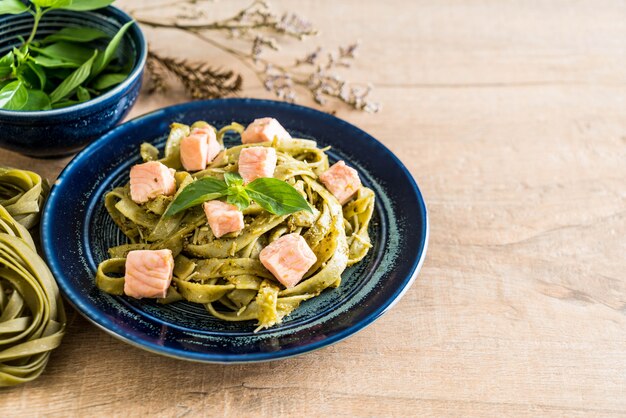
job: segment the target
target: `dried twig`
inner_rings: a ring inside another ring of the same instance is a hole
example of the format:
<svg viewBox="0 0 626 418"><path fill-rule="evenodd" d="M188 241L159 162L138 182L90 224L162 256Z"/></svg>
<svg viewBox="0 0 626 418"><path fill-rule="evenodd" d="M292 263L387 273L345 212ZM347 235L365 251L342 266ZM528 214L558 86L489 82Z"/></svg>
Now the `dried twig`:
<svg viewBox="0 0 626 418"><path fill-rule="evenodd" d="M152 21L135 15L136 20L142 24L157 28L171 28L184 31L197 37L203 41L236 57L254 72L267 90L273 92L279 99L291 102L298 100L298 90L307 91L320 106L326 105L329 99L342 102L358 110L377 112L380 108L379 104L370 100L371 85L357 85L345 81L340 74L341 69L349 68L356 56L358 42L324 54L323 48L318 48L287 66L274 62L264 56L267 50L278 50L283 37L291 37L299 40L317 34L317 30L306 20L292 13L276 14L265 1L256 1L231 17L215 22L197 22L203 15L201 2L196 0L184 0L177 3L188 8L184 16L178 15L173 23ZM242 81L240 75L236 75L231 71L218 71L202 65L194 65L182 60L167 58L151 53L148 69L152 77L152 91L162 91L168 86L162 73L166 71L179 79L193 98L208 98L225 96L239 91ZM228 41L247 42L249 46L247 50L228 45ZM227 35L222 39L206 35L209 31L214 32L224 31Z"/></svg>
<svg viewBox="0 0 626 418"><path fill-rule="evenodd" d="M168 57L163 57L150 50L148 55L147 68L151 77L151 84L148 92L164 92L167 88L167 80L168 76L173 76L181 82L187 92L193 99L214 98L222 97L234 94L241 90L242 82L242 76L231 71L225 71L213 68L205 64L193 64L181 59L176 59Z"/></svg>

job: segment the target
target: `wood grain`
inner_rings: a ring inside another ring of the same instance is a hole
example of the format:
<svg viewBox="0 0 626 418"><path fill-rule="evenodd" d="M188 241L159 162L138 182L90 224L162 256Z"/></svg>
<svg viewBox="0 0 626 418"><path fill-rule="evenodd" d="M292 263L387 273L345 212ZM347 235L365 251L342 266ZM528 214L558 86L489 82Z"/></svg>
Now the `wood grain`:
<svg viewBox="0 0 626 418"><path fill-rule="evenodd" d="M625 416L626 408L626 6L623 1L403 1L298 1L274 1L277 9L296 8L323 30L319 38L308 42L309 47L363 40L359 64L350 73L353 80L373 82L384 111L374 116L338 108L340 116L372 133L401 157L419 182L428 204L432 224L429 254L417 282L389 314L345 342L298 358L264 364L224 366L194 364L164 358L130 347L75 316L62 346L54 354L45 374L31 384L0 391L0 416L133 416ZM240 68L246 75L245 96L269 97L239 63L174 31L145 30L155 50ZM0 150L0 164L34 169L53 179L69 160L34 160ZM165 97L143 96L130 117L185 99L179 91ZM210 13L227 13L242 2L214 2ZM120 6L130 10L142 2L126 0ZM293 42L285 50L300 51L302 46Z"/></svg>

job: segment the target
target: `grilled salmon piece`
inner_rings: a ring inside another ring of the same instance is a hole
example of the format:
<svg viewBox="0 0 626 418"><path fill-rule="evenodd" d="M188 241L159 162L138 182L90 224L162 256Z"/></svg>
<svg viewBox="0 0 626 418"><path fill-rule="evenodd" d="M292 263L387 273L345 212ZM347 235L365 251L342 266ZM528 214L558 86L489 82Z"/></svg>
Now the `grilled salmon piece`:
<svg viewBox="0 0 626 418"><path fill-rule="evenodd" d="M241 231L244 227L243 213L235 206L218 200L212 200L203 204L203 208L205 212L211 230L217 239L228 233Z"/></svg>
<svg viewBox="0 0 626 418"><path fill-rule="evenodd" d="M208 136L208 140L207 163L211 163L221 151L221 146L217 140L215 132L213 129L209 129Z"/></svg>
<svg viewBox="0 0 626 418"><path fill-rule="evenodd" d="M176 190L176 182L174 176L176 171L157 161L151 161L145 163L136 165L131 168L130 175L130 187L131 199L137 203L144 203L160 195L173 195Z"/></svg>
<svg viewBox="0 0 626 418"><path fill-rule="evenodd" d="M173 276L174 261L171 250L167 249L160 250L134 250L129 252L126 259L125 268L125 273L124 294L138 299L143 298L161 298L165 297Z"/></svg>
<svg viewBox="0 0 626 418"><path fill-rule="evenodd" d="M187 171L198 171L203 170L206 168L208 157L208 145L207 136L197 133L192 133L192 134L182 139L180 145L180 159L183 166Z"/></svg>
<svg viewBox="0 0 626 418"><path fill-rule="evenodd" d="M190 135L196 134L203 135L208 137L212 132L214 137L215 136L215 132L213 128L207 127L200 128L196 127L191 130Z"/></svg>
<svg viewBox="0 0 626 418"><path fill-rule="evenodd" d="M306 272L315 264L317 258L303 237L296 233L291 233L283 236L271 243L260 252L260 261L274 276L280 282L287 288L294 287L297 283L301 281Z"/></svg>
<svg viewBox="0 0 626 418"><path fill-rule="evenodd" d="M277 162L277 157L276 150L271 147L250 147L241 150L238 162L238 170L245 183L248 183L258 178L267 177L273 177Z"/></svg>
<svg viewBox="0 0 626 418"><path fill-rule="evenodd" d="M342 205L351 199L357 192L361 186L361 182L357 170L346 165L344 161L339 161L332 166L318 177L324 185L338 200Z"/></svg>
<svg viewBox="0 0 626 418"><path fill-rule="evenodd" d="M208 146L207 151L207 163L211 163L221 151L221 146L217 140L215 130L207 127L208 128L196 128L192 129L191 134L200 134L206 136Z"/></svg>
<svg viewBox="0 0 626 418"><path fill-rule="evenodd" d="M243 144L271 141L276 137L280 140L292 138L289 134L276 119L268 117L255 119L244 131L241 135L242 141Z"/></svg>
<svg viewBox="0 0 626 418"><path fill-rule="evenodd" d="M184 138L181 142L180 151L181 162L187 171L197 171L204 170L208 163L212 162L221 150L221 146L217 141L215 131L211 128L194 128L188 137Z"/></svg>

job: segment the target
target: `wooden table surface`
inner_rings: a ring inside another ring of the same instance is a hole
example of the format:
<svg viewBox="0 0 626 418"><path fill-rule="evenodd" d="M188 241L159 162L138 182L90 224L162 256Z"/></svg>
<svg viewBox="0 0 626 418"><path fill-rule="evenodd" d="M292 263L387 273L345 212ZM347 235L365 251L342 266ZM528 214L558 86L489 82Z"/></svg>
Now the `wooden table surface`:
<svg viewBox="0 0 626 418"><path fill-rule="evenodd" d="M375 95L384 105L381 114L369 115L337 107L339 116L371 133L401 157L418 181L430 210L431 230L429 250L420 276L402 300L378 322L342 343L297 358L261 364L224 366L189 363L157 356L117 341L75 314L62 345L53 355L45 373L33 383L0 391L0 416L379 416L626 415L626 4L622 1L410 1L298 1L297 12L311 19L323 34L307 42L306 51L317 45L331 46L359 39L363 42L359 60L349 77L376 85ZM238 68L245 73L245 96L270 97L242 65L176 31L145 30L155 50ZM0 150L0 164L33 169L53 179L69 160L35 160ZM129 117L186 99L177 90L166 97L143 95ZM210 2L210 13L232 12L241 2ZM277 11L296 7L296 2L274 1ZM305 49L294 41L287 46L288 53ZM141 2L127 0L119 5L130 10Z"/></svg>

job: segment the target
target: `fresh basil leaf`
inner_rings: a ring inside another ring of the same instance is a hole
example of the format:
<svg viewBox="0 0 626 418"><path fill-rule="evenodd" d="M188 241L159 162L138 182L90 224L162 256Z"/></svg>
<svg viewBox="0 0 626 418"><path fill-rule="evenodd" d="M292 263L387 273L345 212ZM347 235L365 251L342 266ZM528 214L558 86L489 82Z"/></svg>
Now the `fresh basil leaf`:
<svg viewBox="0 0 626 418"><path fill-rule="evenodd" d="M12 73L13 66L14 62L14 55L12 51L9 51L8 53L1 58L0 59L0 79L6 77L10 74Z"/></svg>
<svg viewBox="0 0 626 418"><path fill-rule="evenodd" d="M28 92L22 81L16 80L4 86L0 92L0 108L8 110L22 110L28 99Z"/></svg>
<svg viewBox="0 0 626 418"><path fill-rule="evenodd" d="M217 179L209 177L205 177L195 181L188 185L181 191L170 205L165 214L165 216L171 216L191 207L196 206L209 200L213 200L225 196L228 190L226 183Z"/></svg>
<svg viewBox="0 0 626 418"><path fill-rule="evenodd" d="M99 55L93 67L91 78L94 78L102 72L109 64L113 59L124 35L131 25L135 23L134 21L130 21L120 28L116 35L111 39L104 52Z"/></svg>
<svg viewBox="0 0 626 418"><path fill-rule="evenodd" d="M29 46L27 45L23 45L22 47L18 48L13 48L13 53L14 55L17 59L18 65L22 63L28 59L29 55Z"/></svg>
<svg viewBox="0 0 626 418"><path fill-rule="evenodd" d="M26 87L30 89L37 90L43 89L46 83L46 78L45 74L40 66L31 61L26 61L25 63L17 67L16 76L19 80L23 81Z"/></svg>
<svg viewBox="0 0 626 418"><path fill-rule="evenodd" d="M72 106L80 103L76 100L64 100L56 103L54 103L51 105L52 109L56 109L61 108Z"/></svg>
<svg viewBox="0 0 626 418"><path fill-rule="evenodd" d="M251 199L247 193L243 188L243 186L238 186L242 189L238 190L233 190L229 189L227 196L227 203L234 205L240 210L246 209L250 204Z"/></svg>
<svg viewBox="0 0 626 418"><path fill-rule="evenodd" d="M81 86L80 85L77 89L77 97L79 101L79 102L83 102L87 101L91 99L91 95L87 89Z"/></svg>
<svg viewBox="0 0 626 418"><path fill-rule="evenodd" d="M243 178L237 173L228 172L224 173L224 178L226 183L229 187L239 185L243 185L244 181Z"/></svg>
<svg viewBox="0 0 626 418"><path fill-rule="evenodd" d="M47 44L59 41L68 41L80 43L85 43L104 38L109 38L108 34L98 29L86 27L66 27L51 35L41 40L41 44Z"/></svg>
<svg viewBox="0 0 626 418"><path fill-rule="evenodd" d="M17 69L16 75L17 79L22 81L25 87L29 89L35 89L39 88L40 81L36 73L27 65L20 65Z"/></svg>
<svg viewBox="0 0 626 418"><path fill-rule="evenodd" d="M113 64L109 64L111 65L107 66L106 70L110 72L110 73L130 73L130 71L126 72L125 72L125 68L121 67L123 66ZM134 63L132 61L131 63L134 67Z"/></svg>
<svg viewBox="0 0 626 418"><path fill-rule="evenodd" d="M82 64L90 58L93 54L93 50L94 49L68 42L60 41L41 48L37 47L31 47L32 50L51 58L64 61L71 62L78 65Z"/></svg>
<svg viewBox="0 0 626 418"><path fill-rule="evenodd" d="M40 7L45 8L63 8L72 4L72 0L30 0L31 2Z"/></svg>
<svg viewBox="0 0 626 418"><path fill-rule="evenodd" d="M94 51L92 57L77 69L56 88L50 95L50 99L53 104L58 102L70 95L79 86L88 78L94 61L98 55L98 51Z"/></svg>
<svg viewBox="0 0 626 418"><path fill-rule="evenodd" d="M74 70L70 68L47 68L46 71L47 78L50 80L58 80L62 81L71 75L71 74ZM57 82L52 84L56 86Z"/></svg>
<svg viewBox="0 0 626 418"><path fill-rule="evenodd" d="M264 209L271 213L278 215L284 215L304 210L312 212L311 208L307 202L296 189L284 181L273 178L259 178L248 184L245 188L249 196Z"/></svg>
<svg viewBox="0 0 626 418"><path fill-rule="evenodd" d="M129 74L115 73L113 74L103 74L97 77L92 84L92 88L99 90L104 90L119 84L125 80Z"/></svg>
<svg viewBox="0 0 626 418"><path fill-rule="evenodd" d="M49 98L47 94L40 90L28 90L28 99L24 107L19 110L26 111L34 111L47 110L51 109L51 103Z"/></svg>
<svg viewBox="0 0 626 418"><path fill-rule="evenodd" d="M78 11L86 11L93 10L106 7L113 3L116 0L73 0L71 4L62 8L66 9Z"/></svg>
<svg viewBox="0 0 626 418"><path fill-rule="evenodd" d="M30 8L18 0L0 0L0 15L11 14L19 14L25 12Z"/></svg>
<svg viewBox="0 0 626 418"><path fill-rule="evenodd" d="M246 208L250 205L250 198L245 189L244 184L244 180L238 173L226 172L224 176L225 181L228 186L227 197L227 202L238 207L239 210L242 210Z"/></svg>
<svg viewBox="0 0 626 418"><path fill-rule="evenodd" d="M40 88L43 89L46 83L47 78L44 69L39 65L31 61L27 61L27 65L33 72L37 77L40 85Z"/></svg>
<svg viewBox="0 0 626 418"><path fill-rule="evenodd" d="M60 59L54 58L50 58L42 55L40 56L31 57L31 60L37 64L43 67L50 68L77 68L83 63L76 63L67 61Z"/></svg>

